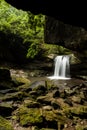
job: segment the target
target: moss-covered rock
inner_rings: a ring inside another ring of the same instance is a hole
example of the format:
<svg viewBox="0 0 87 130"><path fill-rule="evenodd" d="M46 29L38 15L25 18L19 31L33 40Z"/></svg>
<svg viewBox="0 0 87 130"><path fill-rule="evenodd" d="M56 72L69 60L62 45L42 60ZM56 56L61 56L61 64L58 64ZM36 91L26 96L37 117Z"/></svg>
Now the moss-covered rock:
<svg viewBox="0 0 87 130"><path fill-rule="evenodd" d="M19 77L15 76L12 76L12 79L17 85L18 83L18 87L19 86L23 84L30 84L30 80L24 77L21 77L19 74Z"/></svg>
<svg viewBox="0 0 87 130"><path fill-rule="evenodd" d="M12 77L14 83L16 87L16 90L19 91L27 92L27 93L32 90L30 87L30 80L26 78L20 77Z"/></svg>
<svg viewBox="0 0 87 130"><path fill-rule="evenodd" d="M24 102L24 106L28 107L29 108L33 108L38 107L36 108L40 107L40 103L37 102L29 99L25 99Z"/></svg>
<svg viewBox="0 0 87 130"><path fill-rule="evenodd" d="M12 93L8 93L5 95L0 97L0 100L3 101L16 101L20 100L20 102L23 98L24 97L26 96L26 93L22 92L16 92Z"/></svg>
<svg viewBox="0 0 87 130"><path fill-rule="evenodd" d="M78 107L78 105L75 107L66 108L63 110L65 114L69 117L72 116L76 116L80 118L85 119L87 116L87 106L79 105Z"/></svg>
<svg viewBox="0 0 87 130"><path fill-rule="evenodd" d="M72 101L75 103L81 104L82 100L80 96L72 96Z"/></svg>
<svg viewBox="0 0 87 130"><path fill-rule="evenodd" d="M52 93L48 94L44 96L40 96L37 98L37 102L42 103L40 104L45 104L50 105L52 100Z"/></svg>
<svg viewBox="0 0 87 130"><path fill-rule="evenodd" d="M14 130L10 122L4 118L0 116L0 130Z"/></svg>
<svg viewBox="0 0 87 130"><path fill-rule="evenodd" d="M76 125L76 130L87 130L87 125Z"/></svg>
<svg viewBox="0 0 87 130"><path fill-rule="evenodd" d="M47 111L49 110L43 110L43 115L47 121L57 121L57 115L51 110Z"/></svg>
<svg viewBox="0 0 87 130"><path fill-rule="evenodd" d="M43 117L40 109L36 108L31 108L23 107L23 106L19 108L17 116L18 116L19 121L22 126L36 125L38 126L39 125L42 123L43 123Z"/></svg>

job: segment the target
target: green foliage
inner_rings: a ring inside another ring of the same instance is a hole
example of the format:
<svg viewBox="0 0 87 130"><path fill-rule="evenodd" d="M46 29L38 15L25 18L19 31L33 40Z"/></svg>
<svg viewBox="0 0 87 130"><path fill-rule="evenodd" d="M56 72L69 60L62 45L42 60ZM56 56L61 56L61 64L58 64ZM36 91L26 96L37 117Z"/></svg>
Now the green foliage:
<svg viewBox="0 0 87 130"><path fill-rule="evenodd" d="M39 54L40 50L39 44L34 42L34 43L31 44L28 50L27 57L27 58L31 58L32 59Z"/></svg>
<svg viewBox="0 0 87 130"><path fill-rule="evenodd" d="M54 54L62 55L65 54L70 54L71 53L70 50L67 49L61 46L52 44L46 44L46 42L43 46L43 47L45 51L45 55L48 55L53 53Z"/></svg>
<svg viewBox="0 0 87 130"><path fill-rule="evenodd" d="M8 38L7 34L11 34L13 35L12 39L9 39L11 44L19 44L15 42L17 41L21 41L19 40L17 39L24 39L20 43L27 47L27 52L25 53L29 52L28 53L26 57L29 58L31 58L29 57L34 58L34 56L35 56L39 53L38 50L39 52L38 46L39 44L44 42L44 28L45 16L41 14L35 15L28 11L28 12L20 10L18 10L5 2L4 0L0 0L0 31L4 32L5 36L6 34L7 40Z"/></svg>
<svg viewBox="0 0 87 130"><path fill-rule="evenodd" d="M28 126L28 124L34 125L43 123L43 117L41 111L40 113L40 109L36 108L28 108L23 106L21 107L20 107L18 111L20 112L17 114L17 115L20 120L20 124L23 126Z"/></svg>

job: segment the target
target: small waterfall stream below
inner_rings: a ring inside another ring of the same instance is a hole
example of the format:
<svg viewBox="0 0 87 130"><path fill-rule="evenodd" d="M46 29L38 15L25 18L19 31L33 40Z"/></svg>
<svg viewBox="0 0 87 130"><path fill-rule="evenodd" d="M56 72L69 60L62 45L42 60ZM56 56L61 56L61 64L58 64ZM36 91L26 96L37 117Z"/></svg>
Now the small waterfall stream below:
<svg viewBox="0 0 87 130"><path fill-rule="evenodd" d="M54 69L54 75L52 76L47 77L50 79L70 79L70 65L69 61L70 57L69 55L63 55L61 56L57 56L54 61L55 64Z"/></svg>

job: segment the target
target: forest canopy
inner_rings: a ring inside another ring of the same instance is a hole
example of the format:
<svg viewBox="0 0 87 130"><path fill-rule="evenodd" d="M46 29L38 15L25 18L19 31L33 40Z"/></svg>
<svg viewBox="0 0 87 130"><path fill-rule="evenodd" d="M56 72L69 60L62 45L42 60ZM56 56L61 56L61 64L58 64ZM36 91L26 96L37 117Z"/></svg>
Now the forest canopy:
<svg viewBox="0 0 87 130"><path fill-rule="evenodd" d="M10 5L3 0L0 0L0 58L4 58L4 55L2 49L2 47L4 51L7 45L9 50L10 47L10 51L13 50L15 50L10 53L13 53L14 51L15 54L11 54L11 55L15 55L16 54L17 58L19 57L20 60L20 56L19 55L21 55L21 60L22 58L22 52L24 57L25 54L25 58L33 58L39 54L40 50L40 44L44 42L44 31L45 15L40 14L36 15L35 15L28 11L28 12L21 10L19 10ZM18 51L19 53L19 49L21 53L20 54L17 54ZM3 44L3 47L2 46ZM6 51L5 52L6 54Z"/></svg>

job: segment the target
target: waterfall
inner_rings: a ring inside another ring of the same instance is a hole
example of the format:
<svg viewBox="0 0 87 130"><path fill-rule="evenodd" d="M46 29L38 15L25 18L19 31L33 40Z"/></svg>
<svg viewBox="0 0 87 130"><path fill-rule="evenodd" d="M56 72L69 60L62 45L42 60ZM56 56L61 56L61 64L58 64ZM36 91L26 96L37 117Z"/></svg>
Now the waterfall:
<svg viewBox="0 0 87 130"><path fill-rule="evenodd" d="M47 78L54 79L70 79L70 67L69 60L70 56L68 55L64 55L62 56L57 56L54 60L54 64L55 62L54 67L54 75Z"/></svg>

